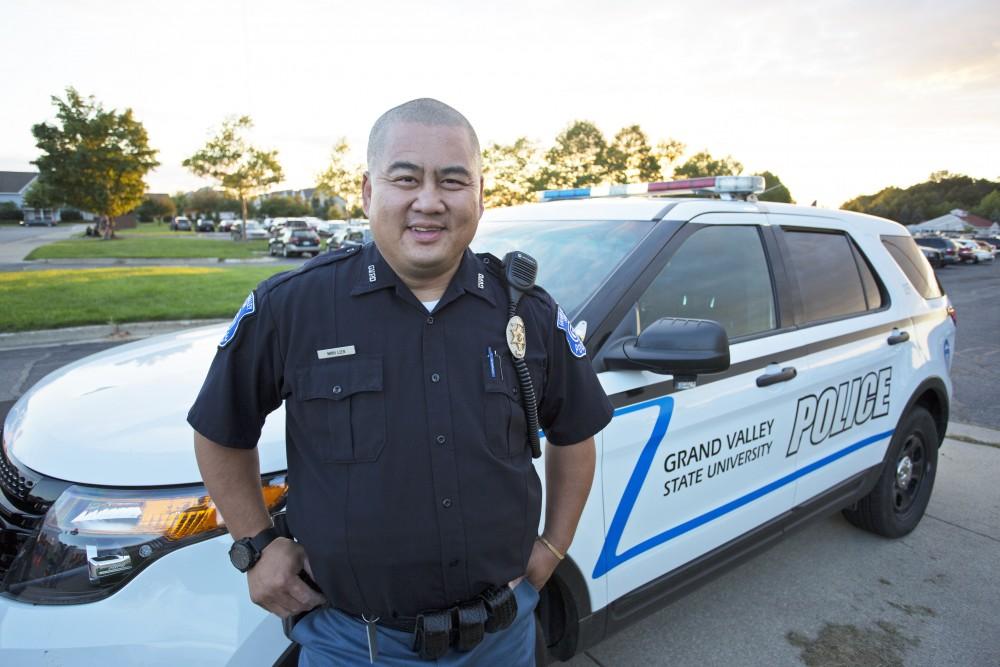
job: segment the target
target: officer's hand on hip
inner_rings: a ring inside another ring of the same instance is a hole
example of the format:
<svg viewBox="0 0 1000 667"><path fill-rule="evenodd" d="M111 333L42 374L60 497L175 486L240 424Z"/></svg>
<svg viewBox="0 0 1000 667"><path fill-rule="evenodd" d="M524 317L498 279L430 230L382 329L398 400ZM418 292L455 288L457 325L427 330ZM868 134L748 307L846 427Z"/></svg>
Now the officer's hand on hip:
<svg viewBox="0 0 1000 667"><path fill-rule="evenodd" d="M537 539L534 543L529 559L525 576L536 590L540 591L551 576L559 563L559 559L555 556L551 550Z"/></svg>
<svg viewBox="0 0 1000 667"><path fill-rule="evenodd" d="M298 575L304 568L309 571L304 547L295 542L284 537L273 540L262 552L260 559L247 573L251 600L256 604L283 618L307 611L326 602L325 597L308 586Z"/></svg>

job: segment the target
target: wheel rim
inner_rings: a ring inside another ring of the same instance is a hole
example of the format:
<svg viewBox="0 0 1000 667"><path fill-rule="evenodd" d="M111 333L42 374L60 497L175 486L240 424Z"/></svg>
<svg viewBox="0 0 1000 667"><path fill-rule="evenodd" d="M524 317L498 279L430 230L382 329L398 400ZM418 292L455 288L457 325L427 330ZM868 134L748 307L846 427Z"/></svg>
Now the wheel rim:
<svg viewBox="0 0 1000 667"><path fill-rule="evenodd" d="M917 434L911 434L905 440L897 458L895 469L894 498L894 509L897 514L905 514L910 510L919 495L928 473L930 464L926 455L926 448L922 438Z"/></svg>

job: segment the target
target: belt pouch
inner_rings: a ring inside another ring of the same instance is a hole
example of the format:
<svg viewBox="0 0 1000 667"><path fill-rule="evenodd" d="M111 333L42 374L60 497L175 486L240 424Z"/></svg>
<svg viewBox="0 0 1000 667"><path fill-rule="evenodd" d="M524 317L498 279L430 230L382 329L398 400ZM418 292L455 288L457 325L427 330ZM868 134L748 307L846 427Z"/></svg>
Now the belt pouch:
<svg viewBox="0 0 1000 667"><path fill-rule="evenodd" d="M458 630L455 648L459 651L469 651L481 642L484 635L484 626L487 619L487 615L482 598L471 602L464 603L457 608L457 622Z"/></svg>
<svg viewBox="0 0 1000 667"><path fill-rule="evenodd" d="M485 631L491 633L503 630L511 625L517 614L517 602L513 590L507 585L492 587L480 595L484 603L487 615L485 626Z"/></svg>
<svg viewBox="0 0 1000 667"><path fill-rule="evenodd" d="M424 660L435 660L443 656L449 648L451 631L451 609L417 615L414 633L414 643L413 650Z"/></svg>

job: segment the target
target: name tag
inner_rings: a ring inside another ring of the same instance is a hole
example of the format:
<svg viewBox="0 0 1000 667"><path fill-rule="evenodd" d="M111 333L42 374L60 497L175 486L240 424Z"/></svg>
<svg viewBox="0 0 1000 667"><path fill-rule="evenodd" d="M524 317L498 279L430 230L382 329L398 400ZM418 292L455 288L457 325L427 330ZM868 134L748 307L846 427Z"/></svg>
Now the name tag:
<svg viewBox="0 0 1000 667"><path fill-rule="evenodd" d="M320 350L317 350L317 354L319 359L333 358L351 355L355 354L355 347L354 345L340 347Z"/></svg>

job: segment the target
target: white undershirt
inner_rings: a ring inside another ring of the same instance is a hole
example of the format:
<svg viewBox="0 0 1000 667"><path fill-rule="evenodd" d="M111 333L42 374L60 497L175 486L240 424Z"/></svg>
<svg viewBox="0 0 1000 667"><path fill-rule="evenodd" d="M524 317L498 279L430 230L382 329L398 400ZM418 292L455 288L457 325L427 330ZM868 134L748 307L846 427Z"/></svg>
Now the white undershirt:
<svg viewBox="0 0 1000 667"><path fill-rule="evenodd" d="M424 305L428 312L432 312L435 307L439 301L439 300L427 301L420 301Z"/></svg>

